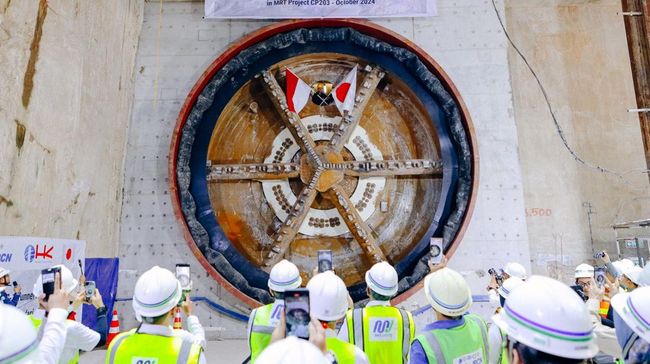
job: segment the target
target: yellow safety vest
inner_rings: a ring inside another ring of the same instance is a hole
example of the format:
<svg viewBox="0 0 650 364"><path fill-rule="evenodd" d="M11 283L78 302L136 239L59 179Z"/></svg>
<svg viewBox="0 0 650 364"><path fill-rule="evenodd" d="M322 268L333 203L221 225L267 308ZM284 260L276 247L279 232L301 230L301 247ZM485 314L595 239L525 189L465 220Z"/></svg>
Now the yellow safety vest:
<svg viewBox="0 0 650 364"><path fill-rule="evenodd" d="M201 346L190 341L174 336L166 336L138 333L136 328L128 332L122 333L115 337L108 348L105 364L179 364L183 363L192 364L198 364L202 350Z"/></svg>
<svg viewBox="0 0 650 364"><path fill-rule="evenodd" d="M390 364L407 363L410 346L415 336L415 325L411 313L405 310L390 306L374 306L361 309L349 310L346 317L350 343L355 345L365 352L371 364Z"/></svg>
<svg viewBox="0 0 650 364"><path fill-rule="evenodd" d="M336 358L337 364L355 364L355 346L351 344L341 340L335 337L326 337L326 345L327 349L333 353Z"/></svg>
<svg viewBox="0 0 650 364"><path fill-rule="evenodd" d="M271 335L276 327L270 323L273 314L279 315L279 312L273 312L274 304L269 304L253 310L250 315L252 322L249 334L249 343L251 355L251 364L254 364L256 359L267 346L269 346L271 339ZM283 307L277 304L277 306L280 310Z"/></svg>
<svg viewBox="0 0 650 364"><path fill-rule="evenodd" d="M32 315L27 316L29 317L32 322L32 323L38 332L38 340L40 341L42 337L43 333L41 329L42 324L43 320L36 318ZM79 350L76 350L76 352L74 356L68 363L69 364L77 364L79 361L80 353L79 355Z"/></svg>
<svg viewBox="0 0 650 364"><path fill-rule="evenodd" d="M488 359L488 347L487 328L485 323L482 318L474 314L464 315L464 324L460 326L448 329L436 329L425 332L417 336L416 340L418 340L425 352L429 364L447 364L461 362L478 362L487 363Z"/></svg>

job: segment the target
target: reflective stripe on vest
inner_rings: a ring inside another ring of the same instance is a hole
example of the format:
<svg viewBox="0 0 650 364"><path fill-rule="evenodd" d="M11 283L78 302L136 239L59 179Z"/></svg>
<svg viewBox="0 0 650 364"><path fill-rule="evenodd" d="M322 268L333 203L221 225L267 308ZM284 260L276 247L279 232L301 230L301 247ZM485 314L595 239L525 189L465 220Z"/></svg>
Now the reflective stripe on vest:
<svg viewBox="0 0 650 364"><path fill-rule="evenodd" d="M43 321L44 320L36 318L32 315L27 316L29 317L32 323L37 330L37 337L39 342L40 342L43 336L44 328ZM75 354L72 359L67 363L69 364L76 364L79 362L80 354L78 348L75 352Z"/></svg>
<svg viewBox="0 0 650 364"><path fill-rule="evenodd" d="M153 335L138 333L135 329L128 332L118 335L109 346L106 364L131 364L134 359L138 359L145 363L149 360L158 364L179 364L183 363L194 364L198 364L202 350L201 346L179 337L172 336L170 337L157 335Z"/></svg>
<svg viewBox="0 0 650 364"><path fill-rule="evenodd" d="M420 335L416 338L420 343L426 353L429 363L451 363L460 358L471 356L468 360L473 361L478 359L474 357L478 352L481 357L482 363L487 363L488 358L487 343L487 335L484 321L479 317L472 314L464 316L465 323L461 326L449 329L438 329L430 330ZM465 345L456 345L462 341Z"/></svg>
<svg viewBox="0 0 650 364"><path fill-rule="evenodd" d="M272 331L276 328L271 323L271 317L274 304L269 304L255 309L251 314L252 318L252 322L249 334L249 342L251 354L251 364L254 363L257 358L266 347L270 344Z"/></svg>
<svg viewBox="0 0 650 364"><path fill-rule="evenodd" d="M356 347L349 343L343 341L335 337L326 337L326 343L327 349L333 353L336 358L336 364L355 364L355 351Z"/></svg>
<svg viewBox="0 0 650 364"><path fill-rule="evenodd" d="M507 341L507 336L503 330L499 327L497 325L497 328L501 337L502 342L501 343L501 347L499 360L498 362L502 364L509 364L508 360Z"/></svg>
<svg viewBox="0 0 650 364"><path fill-rule="evenodd" d="M355 345L365 352L370 362L374 364L388 363L393 364L407 362L410 345L414 336L415 328L411 313L391 306L373 306L360 309L354 309L347 312L348 336L349 342ZM387 329L389 336L383 335ZM396 323L396 327L391 326Z"/></svg>
<svg viewBox="0 0 650 364"><path fill-rule="evenodd" d="M603 318L607 318L608 313L609 311L610 303L606 301L601 301L600 304L599 311L599 315Z"/></svg>

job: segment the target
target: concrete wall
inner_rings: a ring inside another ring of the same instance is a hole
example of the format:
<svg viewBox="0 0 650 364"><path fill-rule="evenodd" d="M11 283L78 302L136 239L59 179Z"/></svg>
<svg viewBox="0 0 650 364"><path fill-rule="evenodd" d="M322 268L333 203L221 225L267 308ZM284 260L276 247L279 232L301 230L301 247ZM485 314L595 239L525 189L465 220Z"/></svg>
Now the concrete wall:
<svg viewBox="0 0 650 364"><path fill-rule="evenodd" d="M122 169L133 87L132 73L142 13L142 3L138 1L20 1L0 0L0 121L0 235L24 235L82 239L87 241L87 256L115 256L117 249L123 176Z"/></svg>
<svg viewBox="0 0 650 364"><path fill-rule="evenodd" d="M563 144L536 81L519 56L511 49L509 55L522 170L533 271L570 281L575 266L593 255L587 213L590 203L592 207L591 221L595 248L615 251L613 222L648 218L650 211L647 174L643 174L645 163L638 116L625 110L636 105L624 27L619 0L583 1L525 1L511 0L506 2L508 29L512 38L526 57L546 89L552 106L569 145L588 165L578 162ZM597 170L595 165L606 168L609 172Z"/></svg>
<svg viewBox="0 0 650 364"><path fill-rule="evenodd" d="M165 2L161 12L160 3L145 3L144 18L136 62L136 80L133 112L126 156L124 200L120 240L121 273L119 296L130 297L135 277L155 263L172 269L176 262L184 261L192 263L196 295L208 297L226 306L246 311L232 296L210 279L189 250L173 214L168 190L167 161L171 132L183 101L201 73L229 44L249 32L269 23L262 21L204 21L202 4ZM476 293L481 295L487 282L483 274L488 267L500 265L509 260L516 260L528 265L528 242L523 203L523 190L518 159L518 143L513 113L507 54L507 45L491 4L469 0L460 1L440 0L438 17L427 19L391 19L377 22L413 40L432 55L448 73L459 89L473 118L479 143L481 163L479 197L472 222L461 246L452 262L452 266L466 273ZM230 338L244 336L243 324L211 311L199 304L198 314L209 329L209 337ZM412 309L425 305L423 294L417 294L403 305ZM122 304L127 327L135 324L130 313L130 303ZM422 323L430 318L426 313L417 318ZM502 0L497 6L504 11Z"/></svg>

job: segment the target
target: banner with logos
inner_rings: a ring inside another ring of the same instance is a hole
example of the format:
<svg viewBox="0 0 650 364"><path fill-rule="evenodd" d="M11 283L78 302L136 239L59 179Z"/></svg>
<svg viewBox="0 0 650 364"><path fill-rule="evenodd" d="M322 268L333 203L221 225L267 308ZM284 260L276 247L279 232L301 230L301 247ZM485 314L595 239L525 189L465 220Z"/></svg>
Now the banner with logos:
<svg viewBox="0 0 650 364"><path fill-rule="evenodd" d="M35 313L38 317L44 313L39 311L37 298L32 294L34 285L42 269L48 268L58 264L63 264L71 270L76 280L80 277L81 271L78 261L85 261L85 241L36 237L24 237L0 236L0 267L9 269L11 281L17 283L21 290L21 297L17 307L28 314ZM14 293L14 288L12 284L5 290L11 297ZM81 320L80 309L76 319Z"/></svg>
<svg viewBox="0 0 650 364"><path fill-rule="evenodd" d="M364 18L387 17L421 17L437 15L436 0L250 0L244 1L222 0L205 0L205 18L243 18L266 19L303 18Z"/></svg>

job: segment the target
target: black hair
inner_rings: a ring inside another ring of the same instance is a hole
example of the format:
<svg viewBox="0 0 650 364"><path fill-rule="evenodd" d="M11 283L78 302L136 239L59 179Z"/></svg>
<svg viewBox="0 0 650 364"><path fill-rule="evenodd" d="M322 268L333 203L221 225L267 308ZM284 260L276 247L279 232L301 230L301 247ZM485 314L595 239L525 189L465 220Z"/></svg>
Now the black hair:
<svg viewBox="0 0 650 364"><path fill-rule="evenodd" d="M148 324L160 324L161 322L169 312L166 313L156 317L142 317L142 321Z"/></svg>
<svg viewBox="0 0 650 364"><path fill-rule="evenodd" d="M572 359L560 357L543 352L532 348L521 343L516 342L513 347L518 353L520 358L524 364L573 364L584 363L584 359Z"/></svg>
<svg viewBox="0 0 650 364"><path fill-rule="evenodd" d="M371 289L370 290L370 296L372 300L381 301L388 301L393 297L382 295L377 293Z"/></svg>
<svg viewBox="0 0 650 364"><path fill-rule="evenodd" d="M272 297L275 297L273 298L283 300L284 298L284 292L280 292L272 290L270 290L271 292Z"/></svg>

